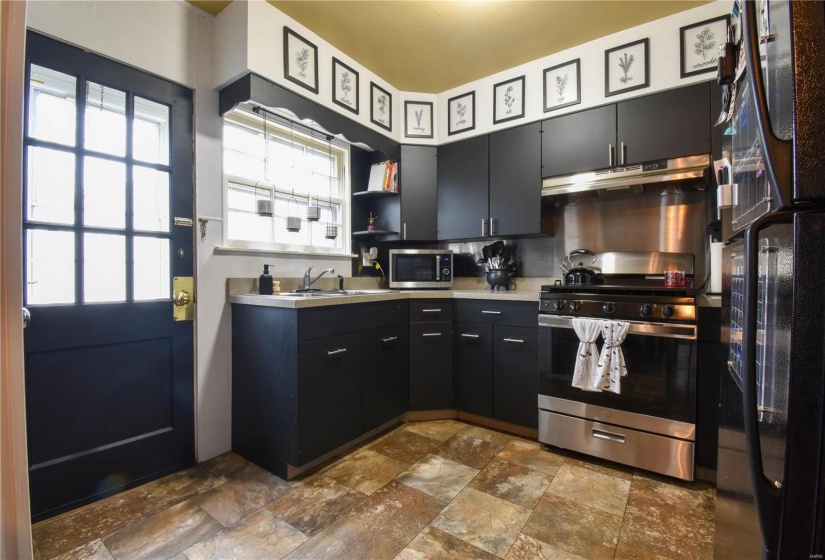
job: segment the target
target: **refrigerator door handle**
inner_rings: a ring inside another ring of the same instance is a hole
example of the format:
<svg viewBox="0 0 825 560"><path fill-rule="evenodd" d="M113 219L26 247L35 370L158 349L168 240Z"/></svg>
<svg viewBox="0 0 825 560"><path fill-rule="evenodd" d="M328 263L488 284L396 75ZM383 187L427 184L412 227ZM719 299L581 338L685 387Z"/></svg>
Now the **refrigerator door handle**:
<svg viewBox="0 0 825 560"><path fill-rule="evenodd" d="M778 188L780 193L792 193L792 183L791 172L793 168L792 149L792 142L780 139L775 136L771 125L764 80L761 70L761 58L759 49L760 39L757 24L757 6L755 2L742 2L744 30L744 36L746 52L747 78L750 84L755 105L759 136L763 149L763 155L766 162L765 169L772 183ZM776 201L778 205L786 201Z"/></svg>
<svg viewBox="0 0 825 560"><path fill-rule="evenodd" d="M745 277L743 315L744 333L742 341L743 400L745 432L748 450L748 461L754 488L755 501L764 541L763 545L766 551L777 553L781 516L781 487L765 477L758 423L757 382L756 346L757 328L758 263L760 250L759 237L760 231L772 225L793 222L794 212L774 212L760 217L747 228L745 234Z"/></svg>

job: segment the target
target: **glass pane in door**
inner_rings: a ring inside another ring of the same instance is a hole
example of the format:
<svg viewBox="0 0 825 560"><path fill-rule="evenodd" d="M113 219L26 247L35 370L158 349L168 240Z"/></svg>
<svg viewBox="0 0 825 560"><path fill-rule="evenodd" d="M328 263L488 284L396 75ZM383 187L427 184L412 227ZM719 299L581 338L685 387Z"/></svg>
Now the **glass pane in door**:
<svg viewBox="0 0 825 560"><path fill-rule="evenodd" d="M108 234L85 233L83 237L84 242L83 261L84 282L83 287L83 301L87 303L108 302L121 302L126 300L126 273L125 236Z"/></svg>
<svg viewBox="0 0 825 560"><path fill-rule="evenodd" d="M57 224L74 224L75 193L74 189L75 171L75 158L72 153L39 147L30 146L27 150L26 220Z"/></svg>
<svg viewBox="0 0 825 560"><path fill-rule="evenodd" d="M84 145L87 149L118 156L124 156L126 152L126 96L125 92L91 82L87 82L85 114L85 134Z"/></svg>
<svg viewBox="0 0 825 560"><path fill-rule="evenodd" d="M38 229L29 229L26 233L26 263L27 267L26 280L26 305L47 304L71 304L75 302L75 244L73 232Z"/></svg>
<svg viewBox="0 0 825 560"><path fill-rule="evenodd" d="M168 165L169 161L169 107L136 96L135 101L133 127L133 157L138 160L157 164Z"/></svg>
<svg viewBox="0 0 825 560"><path fill-rule="evenodd" d="M29 88L28 135L33 138L74 147L76 140L76 77L36 65L30 65Z"/></svg>
<svg viewBox="0 0 825 560"><path fill-rule="evenodd" d="M84 157L84 182L83 193L84 225L98 227L125 228L125 193L126 165L122 163L94 157Z"/></svg>
<svg viewBox="0 0 825 560"><path fill-rule="evenodd" d="M134 300L139 301L166 299L170 298L170 267L169 240L164 238L134 237L134 282L133 286Z"/></svg>
<svg viewBox="0 0 825 560"><path fill-rule="evenodd" d="M170 217L170 186L169 173L139 166L135 166L133 170L133 226L135 230L168 232Z"/></svg>

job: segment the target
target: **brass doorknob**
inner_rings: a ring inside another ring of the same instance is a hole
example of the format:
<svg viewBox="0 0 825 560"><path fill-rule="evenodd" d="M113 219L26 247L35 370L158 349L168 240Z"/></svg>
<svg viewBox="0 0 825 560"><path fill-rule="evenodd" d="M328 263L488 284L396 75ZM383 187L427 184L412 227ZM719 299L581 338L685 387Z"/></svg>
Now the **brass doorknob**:
<svg viewBox="0 0 825 560"><path fill-rule="evenodd" d="M185 290L181 290L174 293L173 300L174 305L181 307L186 305L191 302L191 297L189 293Z"/></svg>

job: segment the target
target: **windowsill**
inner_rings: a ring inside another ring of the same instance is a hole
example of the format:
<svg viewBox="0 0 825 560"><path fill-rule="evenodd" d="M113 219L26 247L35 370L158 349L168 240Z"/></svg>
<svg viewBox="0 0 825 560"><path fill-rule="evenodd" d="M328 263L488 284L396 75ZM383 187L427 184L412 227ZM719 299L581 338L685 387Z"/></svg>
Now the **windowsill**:
<svg viewBox="0 0 825 560"><path fill-rule="evenodd" d="M288 251L275 250L273 249L259 249L231 247L219 247L214 248L214 255L266 255L283 256L307 258L344 259L350 259L357 258L359 255L351 254L332 253L320 252Z"/></svg>

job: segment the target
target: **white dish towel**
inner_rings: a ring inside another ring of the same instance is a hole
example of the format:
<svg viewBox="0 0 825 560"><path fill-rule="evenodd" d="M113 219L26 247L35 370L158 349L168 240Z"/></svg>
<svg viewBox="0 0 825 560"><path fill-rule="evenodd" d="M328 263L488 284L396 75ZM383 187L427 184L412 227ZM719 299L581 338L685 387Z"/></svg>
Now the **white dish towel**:
<svg viewBox="0 0 825 560"><path fill-rule="evenodd" d="M603 390L621 394L621 377L627 376L627 370L621 346L626 337L630 323L606 320L602 320L601 325L601 333L605 343L602 349L598 362L597 372L590 390Z"/></svg>
<svg viewBox="0 0 825 560"><path fill-rule="evenodd" d="M573 318L572 323L573 328L580 340L574 370L572 386L589 391L601 391L597 388L596 379L599 360L598 355L599 351L595 344L600 332L600 324L599 320Z"/></svg>

